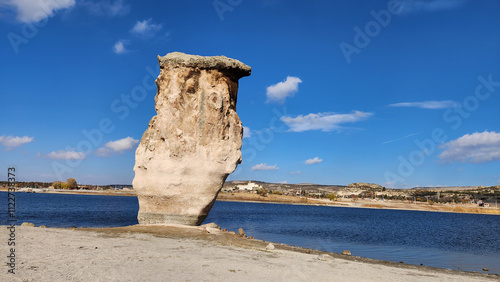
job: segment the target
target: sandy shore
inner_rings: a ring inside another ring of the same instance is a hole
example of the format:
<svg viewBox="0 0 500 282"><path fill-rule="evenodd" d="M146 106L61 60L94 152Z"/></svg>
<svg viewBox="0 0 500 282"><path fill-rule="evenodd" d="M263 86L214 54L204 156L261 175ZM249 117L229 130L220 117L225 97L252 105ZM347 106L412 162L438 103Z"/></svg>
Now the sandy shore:
<svg viewBox="0 0 500 282"><path fill-rule="evenodd" d="M0 281L212 281L231 280L254 281L499 281L499 275L470 273L426 267L407 265L323 252L283 245L275 245L275 250L265 250L268 242L240 237L213 228L170 226L136 226L116 228L90 229L60 229L17 226L15 232L16 244L15 248L16 262L15 274L7 273L8 267L4 264L0 276ZM9 254L7 243L9 231L5 226L1 226L1 236L6 242L0 247L4 262Z"/></svg>
<svg viewBox="0 0 500 282"><path fill-rule="evenodd" d="M331 201L327 199L321 199L275 195L268 195L265 197L256 194L242 193L220 193L217 200L222 201L251 202L277 203L288 204L319 205L344 207L363 208L385 209L408 210L428 211L439 212L469 213L480 214L487 214L500 215L500 210L494 207L486 208L480 208L475 205L431 204L424 202L419 202L415 203L406 201L394 200L396 201L388 200L384 201L378 200L377 201L360 199L361 200L353 201L350 199L341 199L337 201Z"/></svg>

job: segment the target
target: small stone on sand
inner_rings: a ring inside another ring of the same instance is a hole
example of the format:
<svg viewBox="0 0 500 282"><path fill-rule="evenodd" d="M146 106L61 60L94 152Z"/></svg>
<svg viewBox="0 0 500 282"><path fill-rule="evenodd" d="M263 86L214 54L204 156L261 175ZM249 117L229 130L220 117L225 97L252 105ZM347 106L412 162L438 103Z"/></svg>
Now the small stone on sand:
<svg viewBox="0 0 500 282"><path fill-rule="evenodd" d="M210 223L209 223L202 225L202 227L209 228L221 229L220 226L219 227L216 223L212 222Z"/></svg>
<svg viewBox="0 0 500 282"><path fill-rule="evenodd" d="M271 243L270 243L266 246L266 250L270 251L268 250L274 250L275 248L275 246Z"/></svg>
<svg viewBox="0 0 500 282"><path fill-rule="evenodd" d="M242 228L239 228L238 233L239 236L242 237L246 237L246 234Z"/></svg>
<svg viewBox="0 0 500 282"><path fill-rule="evenodd" d="M322 254L318 256L317 259L321 261L333 261L333 257L330 255L326 254Z"/></svg>

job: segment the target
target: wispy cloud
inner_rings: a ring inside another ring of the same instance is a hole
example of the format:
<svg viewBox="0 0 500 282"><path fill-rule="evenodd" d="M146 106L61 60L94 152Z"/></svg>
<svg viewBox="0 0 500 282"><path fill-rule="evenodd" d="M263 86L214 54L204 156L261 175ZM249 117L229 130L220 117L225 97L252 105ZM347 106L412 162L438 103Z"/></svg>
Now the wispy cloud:
<svg viewBox="0 0 500 282"><path fill-rule="evenodd" d="M386 141L381 144L387 144L395 142L411 137L422 133L419 132L418 133L414 133L407 135L403 137L392 140Z"/></svg>
<svg viewBox="0 0 500 282"><path fill-rule="evenodd" d="M308 159L305 161L305 164L309 165L321 163L324 160L319 158L320 157L314 157L316 158Z"/></svg>
<svg viewBox="0 0 500 282"><path fill-rule="evenodd" d="M278 165L268 165L264 163L260 163L262 164L259 164L252 166L251 170L253 171L258 170L276 170L280 169L276 166Z"/></svg>
<svg viewBox="0 0 500 282"><path fill-rule="evenodd" d="M117 54L123 54L128 52L127 47L126 49L125 44L128 44L129 41L127 40L120 40L116 42L113 47L113 52Z"/></svg>
<svg viewBox="0 0 500 282"><path fill-rule="evenodd" d="M79 6L80 5L88 10L91 14L99 16L107 16L111 17L118 16L123 16L128 14L130 10L130 5L124 4L122 0L109 1L107 0L102 0L100 1L83 1L79 2Z"/></svg>
<svg viewBox="0 0 500 282"><path fill-rule="evenodd" d="M445 162L455 162L457 161L465 163L481 163L493 161L500 161L500 133L485 131L481 133L476 132L472 134L467 134L455 140L445 143L440 147L444 150L438 157Z"/></svg>
<svg viewBox="0 0 500 282"><path fill-rule="evenodd" d="M152 19L151 18L146 20L141 21L137 21L135 25L133 27L130 32L135 35L143 37L149 38L154 36L156 32L160 31L162 29L162 25L160 24L156 24L152 23Z"/></svg>
<svg viewBox="0 0 500 282"><path fill-rule="evenodd" d="M351 123L364 120L371 116L372 113L365 112L359 111L355 111L348 114L322 113L314 114L312 113L305 116L301 115L295 117L284 116L279 119L282 121L289 127L289 131L295 132L299 132L311 130L320 130L326 132L342 129L341 124L347 123Z"/></svg>
<svg viewBox="0 0 500 282"><path fill-rule="evenodd" d="M286 97L293 97L298 90L298 84L303 81L297 77L287 76L286 80L270 86L266 88L267 103L273 103L284 104Z"/></svg>
<svg viewBox="0 0 500 282"><path fill-rule="evenodd" d="M402 14L433 12L457 9L463 7L467 1L465 0L406 0L402 1L401 0Z"/></svg>
<svg viewBox="0 0 500 282"><path fill-rule="evenodd" d="M82 160L86 158L85 154L81 152L79 152L72 150L59 150L58 152L54 151L46 155L42 155L38 152L38 157L42 158L57 159L64 159L69 160L71 159Z"/></svg>
<svg viewBox="0 0 500 282"><path fill-rule="evenodd" d="M28 143L32 142L34 138L26 136L22 137L14 136L0 136L0 144L6 147L5 150L12 150L12 149Z"/></svg>
<svg viewBox="0 0 500 282"><path fill-rule="evenodd" d="M300 171L294 171L289 173L293 175L294 174L299 174L302 172Z"/></svg>
<svg viewBox="0 0 500 282"><path fill-rule="evenodd" d="M102 147L96 150L96 154L101 157L106 157L110 156L114 153L122 153L126 151L132 151L139 142L139 141L131 137L127 137L122 139L114 141L111 141L107 143Z"/></svg>
<svg viewBox="0 0 500 282"><path fill-rule="evenodd" d="M16 14L16 18L19 22L26 23L33 23L38 22L50 17L54 16L57 11L67 9L75 6L75 0L46 0L42 1L20 0L0 0L0 8L3 7L13 10Z"/></svg>
<svg viewBox="0 0 500 282"><path fill-rule="evenodd" d="M252 136L252 132L250 128L249 127L243 126L243 138L247 138Z"/></svg>
<svg viewBox="0 0 500 282"><path fill-rule="evenodd" d="M435 101L413 102L404 102L392 104L391 104L387 106L394 107L412 107L426 109L440 109L451 108L455 107L460 103L453 101L449 100L446 100L442 101Z"/></svg>

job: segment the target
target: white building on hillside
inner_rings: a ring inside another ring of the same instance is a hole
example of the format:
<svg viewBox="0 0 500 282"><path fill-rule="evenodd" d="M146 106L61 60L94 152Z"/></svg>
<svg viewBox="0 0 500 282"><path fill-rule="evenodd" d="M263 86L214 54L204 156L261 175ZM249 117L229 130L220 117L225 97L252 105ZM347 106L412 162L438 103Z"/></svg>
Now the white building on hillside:
<svg viewBox="0 0 500 282"><path fill-rule="evenodd" d="M257 190L263 187L255 183L251 182L250 182L244 185L239 185L235 186L240 190L245 191L250 191Z"/></svg>

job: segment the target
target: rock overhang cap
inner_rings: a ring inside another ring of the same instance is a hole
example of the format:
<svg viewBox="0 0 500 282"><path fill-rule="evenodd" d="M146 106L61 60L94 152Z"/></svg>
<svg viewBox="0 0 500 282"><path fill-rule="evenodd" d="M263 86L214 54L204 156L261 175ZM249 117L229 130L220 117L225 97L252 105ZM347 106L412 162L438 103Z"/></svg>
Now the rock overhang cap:
<svg viewBox="0 0 500 282"><path fill-rule="evenodd" d="M204 69L214 69L231 74L236 76L236 79L247 76L251 75L251 67L235 59L232 59L225 56L207 56L191 55L180 52L173 52L167 54L163 56L158 55L157 57L159 62L160 68L167 65L191 67L195 68Z"/></svg>

